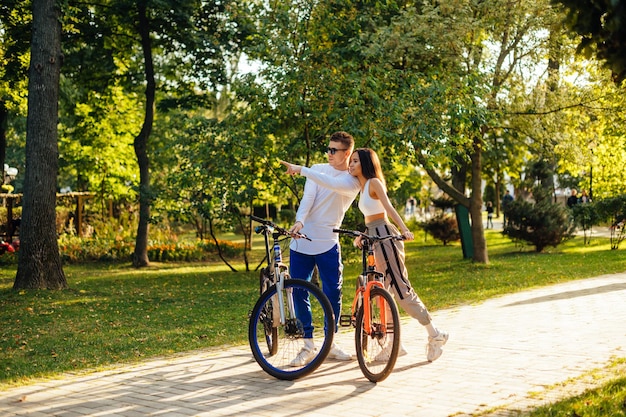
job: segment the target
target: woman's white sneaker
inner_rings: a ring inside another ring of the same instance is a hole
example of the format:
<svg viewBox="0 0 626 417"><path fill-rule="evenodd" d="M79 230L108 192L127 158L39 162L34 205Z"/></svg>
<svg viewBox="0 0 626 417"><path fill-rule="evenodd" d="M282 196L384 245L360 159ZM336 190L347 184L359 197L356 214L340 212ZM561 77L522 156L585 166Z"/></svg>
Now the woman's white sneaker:
<svg viewBox="0 0 626 417"><path fill-rule="evenodd" d="M439 334L435 337L429 337L426 352L428 362L432 362L439 358L443 354L442 348L446 343L449 337L449 334L445 332L439 331Z"/></svg>

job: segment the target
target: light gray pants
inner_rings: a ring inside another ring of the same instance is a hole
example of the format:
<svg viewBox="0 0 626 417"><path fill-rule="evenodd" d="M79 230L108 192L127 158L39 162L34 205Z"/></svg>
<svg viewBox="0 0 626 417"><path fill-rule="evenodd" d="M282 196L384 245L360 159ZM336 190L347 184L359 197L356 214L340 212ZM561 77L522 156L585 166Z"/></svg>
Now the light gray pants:
<svg viewBox="0 0 626 417"><path fill-rule="evenodd" d="M412 317L418 320L421 325L428 325L431 321L431 317L427 309L424 304L415 292L409 280L405 262L404 242L395 240L387 240L381 243L379 242L374 245L374 252L377 270L384 273L385 277L385 288L392 293L394 297L403 310ZM381 236L397 235L401 234L395 226L384 219L380 219L367 224L366 234Z"/></svg>

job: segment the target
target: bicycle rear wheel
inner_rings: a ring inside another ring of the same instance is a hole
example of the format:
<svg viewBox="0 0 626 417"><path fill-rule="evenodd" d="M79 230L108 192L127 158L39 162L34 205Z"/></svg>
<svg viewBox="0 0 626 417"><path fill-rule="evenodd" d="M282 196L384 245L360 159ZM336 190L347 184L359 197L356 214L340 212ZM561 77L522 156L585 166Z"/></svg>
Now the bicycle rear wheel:
<svg viewBox="0 0 626 417"><path fill-rule="evenodd" d="M372 382L379 382L388 377L396 363L400 345L400 325L398 309L391 294L381 287L373 287L370 293L370 318L372 331L369 335L364 325L365 317L363 307L359 310L357 316L355 336L356 348L356 353L359 365L365 377ZM383 308L387 308L386 323L382 323L381 314Z"/></svg>
<svg viewBox="0 0 626 417"><path fill-rule="evenodd" d="M278 332L277 327L273 326L273 322L272 318L274 313L273 303L270 299L264 306L259 319L263 326L265 333L265 338L269 355L275 355L277 352L277 345L276 341L278 336ZM260 294L262 294L270 288L272 284L267 272L267 268L262 268L260 275Z"/></svg>
<svg viewBox="0 0 626 417"><path fill-rule="evenodd" d="M294 279L287 279L282 293L285 304L285 325L280 325L278 317L277 289L275 285L271 287L261 295L251 313L249 324L249 342L254 358L264 371L278 379L287 380L293 380L308 375L320 366L328 354L332 345L335 328L334 316L331 304L321 289L304 280ZM313 338L316 348L311 360L303 364L292 363L304 346L304 338L305 330L301 320L288 308L288 302L296 292L308 299L312 315ZM272 350L266 350L267 344L267 331L268 321L276 331L273 340ZM274 314L267 314L270 309Z"/></svg>

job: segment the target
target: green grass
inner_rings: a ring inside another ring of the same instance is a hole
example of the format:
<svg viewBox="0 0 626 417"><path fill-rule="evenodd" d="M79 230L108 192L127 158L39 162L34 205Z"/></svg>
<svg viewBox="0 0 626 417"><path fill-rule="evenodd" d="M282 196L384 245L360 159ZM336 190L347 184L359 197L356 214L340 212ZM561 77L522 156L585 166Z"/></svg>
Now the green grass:
<svg viewBox="0 0 626 417"><path fill-rule="evenodd" d="M574 396L552 404L541 406L529 413L527 417L573 417L577 416L592 417L622 417L626 416L626 377L616 375L623 375L626 370L626 359L622 358L614 361L605 369L592 371L589 376L592 378L600 378L607 381L601 383L599 387L586 390L579 395ZM600 376L591 375L599 372ZM569 383L576 384L575 380ZM612 377L606 377L606 375L612 375Z"/></svg>
<svg viewBox="0 0 626 417"><path fill-rule="evenodd" d="M4 267L0 272L0 390L36 379L71 371L102 369L113 364L136 362L143 359L216 346L247 344L247 315L257 297L257 272L232 272L223 264L157 264L137 271L126 264L103 264L64 266L70 289L63 291L13 291L15 267ZM586 247L581 238L576 238L563 245L539 254L528 248L517 247L496 231L487 231L490 265L479 265L463 259L459 244L445 246L419 235L416 241L407 243L407 264L414 287L431 311L462 304L475 303L491 297L538 286L624 271L626 267L626 250L610 250L608 239L596 238ZM360 256L344 244L345 280L345 306L351 300L354 280L360 269ZM261 261L257 241L249 265L253 268ZM232 262L241 271L245 270L243 262Z"/></svg>

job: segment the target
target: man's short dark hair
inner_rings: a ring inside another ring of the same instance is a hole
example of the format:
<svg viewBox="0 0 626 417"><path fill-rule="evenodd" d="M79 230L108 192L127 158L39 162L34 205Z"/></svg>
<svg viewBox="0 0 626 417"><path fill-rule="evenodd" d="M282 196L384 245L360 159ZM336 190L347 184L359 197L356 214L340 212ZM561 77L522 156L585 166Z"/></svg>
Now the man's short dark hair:
<svg viewBox="0 0 626 417"><path fill-rule="evenodd" d="M354 147L354 138L348 133L344 131L340 131L333 133L330 137L330 141L334 141L342 143L345 147L350 149Z"/></svg>

